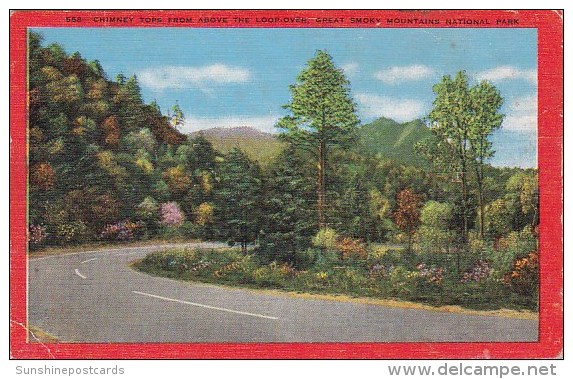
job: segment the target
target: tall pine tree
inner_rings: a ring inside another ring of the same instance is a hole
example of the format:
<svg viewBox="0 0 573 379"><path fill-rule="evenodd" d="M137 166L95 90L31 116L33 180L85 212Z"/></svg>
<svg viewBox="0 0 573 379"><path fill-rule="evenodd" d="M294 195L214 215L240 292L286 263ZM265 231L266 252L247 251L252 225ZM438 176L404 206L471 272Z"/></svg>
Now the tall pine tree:
<svg viewBox="0 0 573 379"><path fill-rule="evenodd" d="M289 87L292 94L290 103L283 106L291 112L277 123L277 127L282 130L281 138L296 146L309 152L315 157L317 165L317 200L318 222L319 229L326 227L327 221L325 216L327 204L326 193L326 167L330 149L347 144L353 140L355 128L358 124L359 120L355 113L355 105L350 95L350 84L344 75L343 71L335 66L332 58L327 52L319 50L297 77L297 82Z"/></svg>

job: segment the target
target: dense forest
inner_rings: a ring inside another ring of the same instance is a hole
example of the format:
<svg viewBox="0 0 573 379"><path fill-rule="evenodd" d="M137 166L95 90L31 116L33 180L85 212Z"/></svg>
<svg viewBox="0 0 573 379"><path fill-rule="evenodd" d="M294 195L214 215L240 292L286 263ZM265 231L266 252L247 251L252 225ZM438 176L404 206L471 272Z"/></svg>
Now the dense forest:
<svg viewBox="0 0 573 379"><path fill-rule="evenodd" d="M230 147L220 151L203 132L188 136L179 131L185 117L177 104L164 113L156 103L144 104L136 76L108 78L98 61L87 62L78 52L69 55L59 44L43 46L41 35L29 33L29 247L32 252L51 246L157 239L166 240L195 239L224 241L241 248L241 254L254 256L261 265L278 264L300 273L315 270L318 278L338 275L342 266L369 279L394 281L405 293L392 292L388 294L419 300L438 293L444 301L444 285L459 293L456 303L473 288L490 288L488 302L512 295L516 304L535 309L537 302L537 242L539 210L537 170L493 167L488 162L495 152L488 138L502 124L501 95L488 81L471 86L463 70L436 83L434 106L425 123L418 120L401 125L385 118L363 126L357 116L348 80L326 52L318 51L291 85L291 101L285 105L288 114L277 123L276 154L259 162L251 151ZM250 149L266 149L254 139L248 145Z"/></svg>

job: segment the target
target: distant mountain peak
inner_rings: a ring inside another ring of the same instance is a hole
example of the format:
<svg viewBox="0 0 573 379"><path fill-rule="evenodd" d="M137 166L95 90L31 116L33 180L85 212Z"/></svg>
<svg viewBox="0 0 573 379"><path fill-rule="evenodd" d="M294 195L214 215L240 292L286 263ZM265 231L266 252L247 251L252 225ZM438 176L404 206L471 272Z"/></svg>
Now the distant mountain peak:
<svg viewBox="0 0 573 379"><path fill-rule="evenodd" d="M201 134L206 137L227 139L230 138L239 138L243 139L245 138L259 140L275 140L276 138L273 134L261 131L252 127L248 126L239 126L235 127L218 127L207 129L202 130L191 133L191 136Z"/></svg>
<svg viewBox="0 0 573 379"><path fill-rule="evenodd" d="M394 120L382 117L368 124L362 126L359 131L359 139L358 148L365 152L375 155L395 160L402 163L422 166L426 164L425 160L420 157L415 151L414 147L416 143L431 136L431 132L426 126L422 120L418 119L409 122L399 123Z"/></svg>

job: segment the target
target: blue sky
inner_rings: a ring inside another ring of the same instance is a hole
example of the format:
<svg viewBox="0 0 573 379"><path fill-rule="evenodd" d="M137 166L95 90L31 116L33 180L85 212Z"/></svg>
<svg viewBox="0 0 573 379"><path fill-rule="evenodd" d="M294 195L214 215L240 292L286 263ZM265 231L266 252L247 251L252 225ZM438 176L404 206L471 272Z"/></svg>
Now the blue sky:
<svg viewBox="0 0 573 379"><path fill-rule="evenodd" d="M384 115L401 122L427 116L434 98L432 87L445 74L453 75L463 68L474 81L486 79L494 83L506 101L501 111L506 115L502 129L492 137L496 154L491 163L497 166L537 167L537 34L535 29L328 29L309 29L133 28L42 28L33 29L42 33L46 44L57 42L64 46L68 54L78 50L85 59L99 60L110 79L121 72L128 76L137 74L146 103L156 99L164 113L177 101L186 115L185 132L214 127L250 126L273 133L275 121L286 113L281 106L289 101L289 86L317 49L325 49L332 55L336 64L344 69L351 83L352 94L358 106L359 116L364 124Z"/></svg>

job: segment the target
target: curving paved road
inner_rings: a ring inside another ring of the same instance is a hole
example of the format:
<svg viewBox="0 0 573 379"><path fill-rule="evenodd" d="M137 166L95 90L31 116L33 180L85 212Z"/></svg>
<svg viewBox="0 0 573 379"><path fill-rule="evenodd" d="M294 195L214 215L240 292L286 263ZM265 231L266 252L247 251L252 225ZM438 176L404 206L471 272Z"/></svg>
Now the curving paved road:
<svg viewBox="0 0 573 379"><path fill-rule="evenodd" d="M88 342L330 342L459 341L537 341L538 321L396 308L339 301L311 300L197 283L187 283L145 275L128 268L127 263L166 246L132 247L95 252L87 252L31 259L29 263L29 322L58 337L61 341ZM202 243L185 245L207 247L213 244Z"/></svg>

